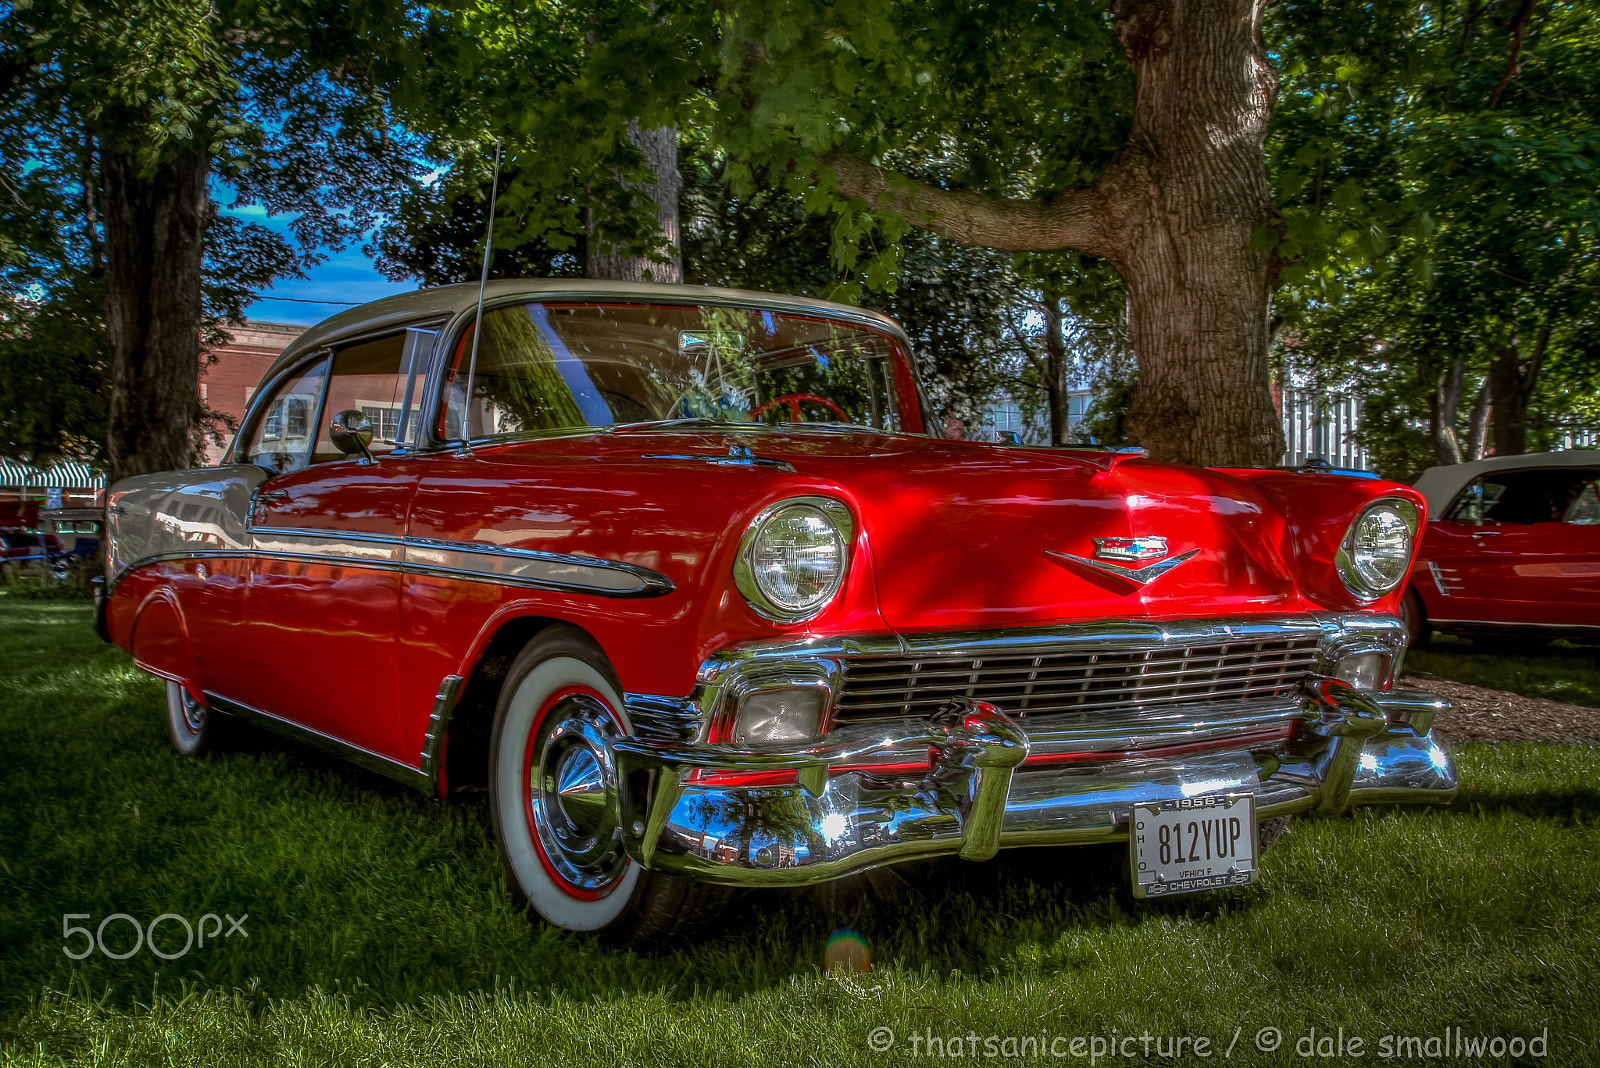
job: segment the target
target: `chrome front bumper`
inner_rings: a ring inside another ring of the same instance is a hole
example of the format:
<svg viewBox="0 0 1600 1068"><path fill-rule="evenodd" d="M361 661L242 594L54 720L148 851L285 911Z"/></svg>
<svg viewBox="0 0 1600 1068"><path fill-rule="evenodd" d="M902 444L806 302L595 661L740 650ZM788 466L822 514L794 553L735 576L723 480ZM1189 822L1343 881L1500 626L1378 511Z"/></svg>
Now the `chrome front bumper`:
<svg viewBox="0 0 1600 1068"><path fill-rule="evenodd" d="M810 748L782 752L629 738L614 744L629 854L647 867L715 882L754 886L800 885L834 879L858 870L911 859L953 854L980 861L1007 847L1124 841L1133 804L1221 792L1252 792L1260 819L1305 812L1335 816L1360 803L1449 802L1457 790L1449 755L1431 738L1431 721L1449 702L1419 691L1365 692L1332 679L1313 676L1296 696L1227 707L1199 706L1113 723L1017 721L990 705L967 703L931 720L894 720L843 726ZM796 781L773 785L734 785L703 781L706 773L754 775L791 772ZM924 766L895 768L920 752Z"/></svg>

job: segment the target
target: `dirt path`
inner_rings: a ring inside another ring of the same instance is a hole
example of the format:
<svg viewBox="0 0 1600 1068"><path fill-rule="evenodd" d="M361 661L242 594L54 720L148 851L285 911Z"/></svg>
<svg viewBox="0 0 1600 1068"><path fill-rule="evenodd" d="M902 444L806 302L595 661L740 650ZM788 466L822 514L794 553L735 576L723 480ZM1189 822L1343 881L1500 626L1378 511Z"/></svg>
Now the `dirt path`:
<svg viewBox="0 0 1600 1068"><path fill-rule="evenodd" d="M1525 742L1600 745L1600 710L1506 692L1448 680L1423 673L1407 672L1399 685L1427 690L1450 698L1455 706L1452 711L1438 717L1435 726L1442 738L1449 743L1488 742Z"/></svg>

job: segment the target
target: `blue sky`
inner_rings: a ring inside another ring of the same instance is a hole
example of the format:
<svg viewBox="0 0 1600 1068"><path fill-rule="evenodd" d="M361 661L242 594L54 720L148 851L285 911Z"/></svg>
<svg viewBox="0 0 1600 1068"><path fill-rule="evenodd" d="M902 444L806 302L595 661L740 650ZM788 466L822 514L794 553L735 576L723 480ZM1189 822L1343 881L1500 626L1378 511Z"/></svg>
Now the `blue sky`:
<svg viewBox="0 0 1600 1068"><path fill-rule="evenodd" d="M289 324L312 325L350 306L418 288L417 281L392 282L381 276L361 249L359 241L340 252L328 254L324 263L310 269L305 279L283 278L246 308L246 319ZM265 225L280 233L287 233L286 217L267 217L259 206L242 208L220 207L222 212ZM344 303L306 303L310 301Z"/></svg>

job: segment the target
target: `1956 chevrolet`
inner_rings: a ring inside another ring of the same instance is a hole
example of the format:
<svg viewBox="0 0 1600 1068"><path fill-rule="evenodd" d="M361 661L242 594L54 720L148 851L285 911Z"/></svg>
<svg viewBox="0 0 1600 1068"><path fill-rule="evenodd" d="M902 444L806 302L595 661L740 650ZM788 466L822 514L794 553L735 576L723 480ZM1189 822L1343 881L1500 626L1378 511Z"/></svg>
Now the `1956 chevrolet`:
<svg viewBox="0 0 1600 1068"><path fill-rule="evenodd" d="M702 288L556 281L498 283L445 287L387 299L333 317L296 340L265 376L224 465L124 480L109 491L107 574L98 611L101 631L167 684L167 727L179 751L202 753L239 717L323 746L437 796L484 790L510 881L544 920L561 927L644 941L682 935L733 886L805 884L907 859L951 854L982 861L1004 847L1127 841L1135 894L1150 896L1250 882L1260 846L1294 813L1339 814L1353 804L1449 800L1455 773L1430 728L1442 699L1392 687L1406 642L1396 611L1425 513L1424 497L1404 485L1305 470L1210 470L1151 463L1135 450L1047 449L940 439L897 324L868 311L804 299Z"/></svg>

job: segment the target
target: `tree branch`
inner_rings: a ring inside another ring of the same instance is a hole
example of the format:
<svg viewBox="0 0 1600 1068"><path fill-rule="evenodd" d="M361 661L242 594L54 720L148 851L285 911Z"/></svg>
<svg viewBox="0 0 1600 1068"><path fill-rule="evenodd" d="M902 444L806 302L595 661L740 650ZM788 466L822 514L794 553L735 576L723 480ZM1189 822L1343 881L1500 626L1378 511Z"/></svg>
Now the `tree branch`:
<svg viewBox="0 0 1600 1068"><path fill-rule="evenodd" d="M1500 98L1512 79L1520 73L1520 60L1526 27L1534 11L1536 0L1524 0L1513 23L1513 39L1511 51L1506 70L1492 91L1489 103L1491 109L1497 107Z"/></svg>
<svg viewBox="0 0 1600 1068"><path fill-rule="evenodd" d="M1048 200L1004 199L969 190L948 190L914 181L843 152L832 151L820 157L820 164L834 173L839 191L850 198L864 200L874 207L885 205L904 214L912 224L964 245L1015 252L1044 251L1073 248L1098 257L1107 254L1100 224L1099 195L1091 189L1064 190Z"/></svg>

